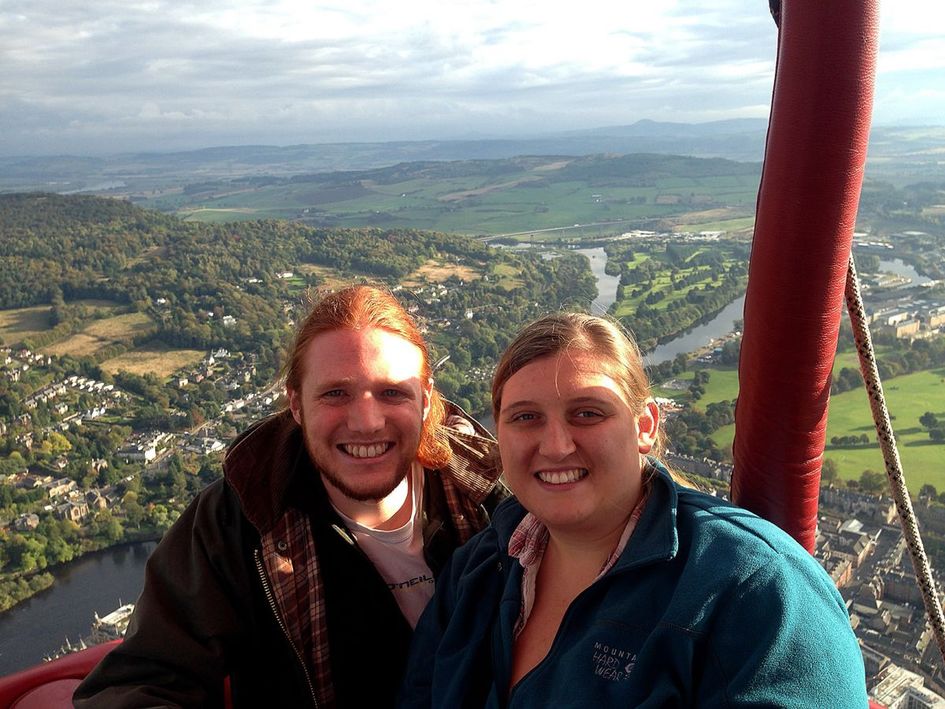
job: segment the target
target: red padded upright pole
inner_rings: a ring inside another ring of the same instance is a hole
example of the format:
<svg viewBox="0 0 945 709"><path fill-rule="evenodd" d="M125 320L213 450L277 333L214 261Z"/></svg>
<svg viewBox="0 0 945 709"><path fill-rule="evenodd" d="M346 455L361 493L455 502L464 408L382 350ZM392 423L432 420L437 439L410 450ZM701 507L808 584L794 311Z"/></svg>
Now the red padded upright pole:
<svg viewBox="0 0 945 709"><path fill-rule="evenodd" d="M775 81L749 273L739 371L732 500L781 526L811 552L814 546L821 462L824 446L831 370L838 336L846 274L865 161L871 113L878 24L878 0L786 0L782 3Z"/></svg>

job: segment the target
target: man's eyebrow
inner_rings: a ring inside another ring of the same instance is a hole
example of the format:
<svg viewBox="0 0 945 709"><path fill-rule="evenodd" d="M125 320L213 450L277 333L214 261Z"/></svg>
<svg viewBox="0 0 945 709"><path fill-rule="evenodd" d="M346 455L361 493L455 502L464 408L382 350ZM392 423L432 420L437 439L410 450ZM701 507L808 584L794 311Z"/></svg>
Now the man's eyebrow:
<svg viewBox="0 0 945 709"><path fill-rule="evenodd" d="M341 387L349 385L355 380L352 378L342 378L340 379L328 380L317 384L317 388L321 389Z"/></svg>
<svg viewBox="0 0 945 709"><path fill-rule="evenodd" d="M325 381L317 384L316 388L320 390L349 387L353 384L364 381L357 377L347 377ZM375 381L370 384L371 388L386 388L390 387L409 388L410 383L418 378L412 376L401 379L383 379Z"/></svg>

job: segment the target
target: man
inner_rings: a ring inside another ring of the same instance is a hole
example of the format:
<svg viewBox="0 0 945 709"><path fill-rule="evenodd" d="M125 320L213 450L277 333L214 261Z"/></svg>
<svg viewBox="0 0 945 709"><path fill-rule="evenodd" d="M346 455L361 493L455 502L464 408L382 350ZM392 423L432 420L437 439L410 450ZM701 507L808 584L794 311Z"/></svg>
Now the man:
<svg viewBox="0 0 945 709"><path fill-rule="evenodd" d="M221 705L227 676L234 706L391 706L399 686L414 624L433 592L433 578L453 550L488 523L488 512L506 494L498 479L491 436L442 401L433 384L427 349L414 321L388 292L359 285L323 297L301 325L285 369L289 409L257 423L234 442L224 460L224 478L202 491L164 538L148 562L145 585L124 643L111 652L75 692L76 707Z"/></svg>

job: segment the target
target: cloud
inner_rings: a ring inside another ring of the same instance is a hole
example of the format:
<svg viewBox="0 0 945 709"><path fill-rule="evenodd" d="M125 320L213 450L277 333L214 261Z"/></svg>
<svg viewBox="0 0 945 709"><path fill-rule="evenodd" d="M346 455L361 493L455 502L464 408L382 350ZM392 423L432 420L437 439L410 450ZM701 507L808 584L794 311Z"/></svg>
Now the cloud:
<svg viewBox="0 0 945 709"><path fill-rule="evenodd" d="M693 121L767 114L777 34L766 8L738 0L720 0L709 5L693 0L650 0L627 7L604 0L567 4L522 0L402 0L304 1L286 0L145 0L80 2L76 0L6 0L0 20L0 110L0 152L196 147L224 143L439 138L475 133L510 134L630 123L642 118ZM941 67L941 39L927 31L927 23L904 21L893 12L879 73L907 72L918 65Z"/></svg>

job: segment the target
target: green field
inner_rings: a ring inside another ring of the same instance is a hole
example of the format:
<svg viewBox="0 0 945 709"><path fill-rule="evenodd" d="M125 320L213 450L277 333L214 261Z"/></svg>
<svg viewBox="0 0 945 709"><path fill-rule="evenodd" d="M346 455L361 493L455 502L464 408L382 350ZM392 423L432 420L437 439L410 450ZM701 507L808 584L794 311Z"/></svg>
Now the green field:
<svg viewBox="0 0 945 709"><path fill-rule="evenodd" d="M751 229L754 225L754 217L744 217L733 219L710 221L701 223L683 224L676 227L676 231L696 233L706 231L710 232L715 231L726 232L730 232Z"/></svg>
<svg viewBox="0 0 945 709"><path fill-rule="evenodd" d="M659 251L645 252L641 250L634 251L632 260L623 262L632 269L636 269L645 261L651 261L651 276L638 278L623 289L624 296L614 305L613 314L617 317L633 317L644 303L655 294L662 295L661 299L651 305L655 311L666 310L680 301L686 301L690 292L713 288L718 282L719 274L737 272L744 261L744 255L737 252L736 242L718 241L709 246L693 247L685 262L673 264L665 254ZM700 262L700 257L710 251L724 255L717 267ZM689 283L684 280L691 278L693 282ZM744 276L740 276L740 280L745 281Z"/></svg>
<svg viewBox="0 0 945 709"><path fill-rule="evenodd" d="M937 369L900 376L884 382L884 388L907 484L912 493L916 494L923 484L930 483L940 490L945 489L945 444L934 444L917 420L927 411L931 411L941 418L945 418L945 370ZM875 442L875 431L865 389L860 388L830 397L825 458L836 461L840 479L858 479L864 470L884 471L884 464L878 442L862 447L838 447L830 444L830 439L839 436L866 434ZM711 376L704 395L697 404L702 408L713 401L730 400L737 397L737 373L732 369L710 369ZM716 431L712 436L721 450L730 450L736 427L728 426ZM856 366L855 354L844 353L838 357L837 366ZM681 392L657 388L657 395L683 399ZM688 372L677 378L685 383L692 379L692 373Z"/></svg>
<svg viewBox="0 0 945 709"><path fill-rule="evenodd" d="M375 226L413 228L456 233L494 235L584 225L584 237L605 229L597 224L614 223L607 233L620 233L623 223L666 218L667 225L696 223L725 224L740 229L751 222L758 184L756 168L742 163L716 162L709 168L697 159L647 156L594 156L582 158L553 157L429 164L415 163L359 173L328 174L249 187L218 182L199 192L166 194L142 205L179 213L184 219L211 222L267 218L301 219L317 224L347 227Z"/></svg>

